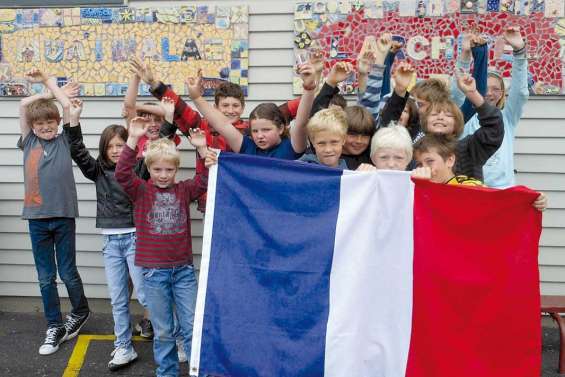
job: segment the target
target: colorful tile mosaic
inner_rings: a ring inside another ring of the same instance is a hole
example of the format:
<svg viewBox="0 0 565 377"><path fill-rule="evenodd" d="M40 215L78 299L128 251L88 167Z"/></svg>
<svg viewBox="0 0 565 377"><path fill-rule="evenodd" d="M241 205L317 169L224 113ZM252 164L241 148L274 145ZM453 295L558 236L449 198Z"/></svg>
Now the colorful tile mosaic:
<svg viewBox="0 0 565 377"><path fill-rule="evenodd" d="M403 42L404 46L397 56L396 62L405 58L416 67L418 78L439 77L452 74L457 56L458 39L463 31L475 28L489 41L490 63L506 78L510 77L513 55L501 37L504 28L511 25L519 26L526 40L532 88L539 95L565 95L565 0L411 0L367 0L362 7L356 2L329 1L299 2L295 8L295 30L294 47L296 55L302 54L308 49L317 49L323 52L325 59L325 75L337 61L348 61L354 63L367 37L389 32L393 34L393 39ZM344 93L352 93L357 85L355 78L341 87ZM294 77L293 89L297 95L301 92L300 78Z"/></svg>
<svg viewBox="0 0 565 377"><path fill-rule="evenodd" d="M26 95L42 90L41 85L29 85L23 77L31 68L38 68L57 78L61 85L71 78L81 83L82 96L124 96L130 76L128 59L134 55L151 62L152 68L164 82L170 83L179 94L186 94L184 80L202 68L205 79L206 93L210 94L223 79L238 82L247 94L248 56L248 10L246 6L224 6L190 5L172 8L98 8L0 9L0 96L15 96ZM141 84L139 95L149 95L147 86Z"/></svg>

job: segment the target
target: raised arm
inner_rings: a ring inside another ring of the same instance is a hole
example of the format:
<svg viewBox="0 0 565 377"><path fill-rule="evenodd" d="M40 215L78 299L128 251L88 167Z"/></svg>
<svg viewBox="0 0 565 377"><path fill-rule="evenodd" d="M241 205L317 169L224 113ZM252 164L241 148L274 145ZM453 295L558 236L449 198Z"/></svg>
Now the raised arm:
<svg viewBox="0 0 565 377"><path fill-rule="evenodd" d="M123 114L125 118L129 120L137 115L136 112L136 103L139 85L140 83L140 78L138 74L132 72L128 85L128 89L124 98L123 107Z"/></svg>
<svg viewBox="0 0 565 377"><path fill-rule="evenodd" d="M309 120L315 95L315 91L317 87L316 76L315 70L313 65L307 63L297 68L302 79L304 90L299 105L295 122L290 129L290 139L293 150L297 153L303 153L307 146L307 134L306 125Z"/></svg>
<svg viewBox="0 0 565 377"><path fill-rule="evenodd" d="M99 173L97 161L93 158L84 144L81 128L79 120L83 105L82 101L78 99L71 99L71 104L70 115L71 119L69 125L64 126L64 135L66 136L70 146L71 156L74 161L82 172L85 177L93 181L97 179Z"/></svg>
<svg viewBox="0 0 565 377"><path fill-rule="evenodd" d="M190 96L195 106L214 128L219 133L223 136L232 150L237 153L240 151L243 141L243 135L233 126L228 118L221 112L213 106L208 103L202 96L202 90L201 86L202 72L199 70L196 78L192 77L187 80L187 84Z"/></svg>
<svg viewBox="0 0 565 377"><path fill-rule="evenodd" d="M138 190L144 185L144 181L136 176L134 172L134 167L136 163L136 147L140 138L145 135L149 126L149 122L147 119L140 117L136 117L131 119L126 145L123 150L116 166L115 175L116 180L132 200L133 202L138 194Z"/></svg>
<svg viewBox="0 0 565 377"><path fill-rule="evenodd" d="M521 35L519 27L509 27L504 33L504 38L508 44L512 46L514 53L514 57L511 74L511 84L505 105L502 111L510 121L507 126L515 128L518 124L523 112L523 109L529 97L528 84L528 65L525 42Z"/></svg>
<svg viewBox="0 0 565 377"><path fill-rule="evenodd" d="M386 127L393 121L398 121L406 105L409 94L407 88L412 80L415 70L409 63L401 62L396 69L393 76L395 81L395 87L391 97L383 109L380 119L380 125Z"/></svg>
<svg viewBox="0 0 565 377"><path fill-rule="evenodd" d="M379 117L379 105L382 97L381 92L384 76L384 62L388 52L392 45L392 36L388 33L384 33L378 38L376 51L372 52L372 58L370 61L370 73L367 80L367 86L365 91L362 91L359 87L359 103L370 111L376 122Z"/></svg>

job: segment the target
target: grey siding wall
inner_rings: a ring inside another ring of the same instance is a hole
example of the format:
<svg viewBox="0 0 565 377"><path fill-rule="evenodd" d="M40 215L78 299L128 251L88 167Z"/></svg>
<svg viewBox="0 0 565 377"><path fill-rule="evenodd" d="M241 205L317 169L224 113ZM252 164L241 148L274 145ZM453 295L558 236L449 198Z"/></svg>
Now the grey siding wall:
<svg viewBox="0 0 565 377"><path fill-rule="evenodd" d="M532 98L527 105L524 117L519 128L516 144L516 165L518 172L518 182L547 193L550 200L550 209L544 213L544 228L540 247L541 291L546 294L565 294L565 99L555 98ZM38 296L39 292L26 223L20 217L24 189L23 184L22 153L14 147L19 136L18 99L1 99L0 104L0 200L0 296ZM249 90L246 107L246 115L260 102L272 101L279 103L292 98L292 67L294 60L292 49L293 1L246 1L250 9L249 30L250 47ZM101 238L94 226L96 206L94 186L75 168L81 217L77 222L77 260L88 297L107 297L101 251ZM113 123L120 123L121 99L107 98L89 98L86 102L82 121L86 145L95 155L100 132L106 126ZM193 244L197 267L201 248L203 224L201 215L193 208ZM194 152L184 140L182 146L182 167L179 178L191 176L194 172ZM186 3L179 1L140 1L130 0L130 6L173 6ZM239 1L206 1L207 4L239 4ZM67 291L63 288L60 292L64 297Z"/></svg>

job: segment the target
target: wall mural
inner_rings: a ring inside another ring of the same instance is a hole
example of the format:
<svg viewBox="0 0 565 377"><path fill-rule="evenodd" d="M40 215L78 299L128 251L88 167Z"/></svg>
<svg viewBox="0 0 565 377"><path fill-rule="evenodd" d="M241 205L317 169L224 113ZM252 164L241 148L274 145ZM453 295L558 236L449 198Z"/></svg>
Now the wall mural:
<svg viewBox="0 0 565 377"><path fill-rule="evenodd" d="M198 68L202 68L207 95L211 94L220 80L228 80L240 84L246 94L248 85L248 6L221 6L191 5L172 8L88 8L0 9L0 96L22 96L42 90L42 85L29 85L23 77L28 70L37 67L56 77L61 85L71 79L81 82L81 96L120 96L125 94L130 75L128 68L128 59L135 54L149 61L164 82L171 84L179 94L187 94L184 82L185 78L196 73ZM141 85L139 95L149 95L147 86Z"/></svg>
<svg viewBox="0 0 565 377"><path fill-rule="evenodd" d="M325 59L325 74L336 61L348 61L355 63L364 43L370 43L372 38L384 32L393 33L393 39L403 42L404 46L397 56L396 62L405 58L416 67L418 79L451 75L456 61L458 42L465 30L478 29L489 42L489 64L508 80L513 57L511 47L506 45L501 36L505 26L518 25L527 41L530 77L529 81L531 92L542 95L565 95L565 0L406 0L398 1L376 0L370 1L354 0L301 2L295 3L294 24L295 36L294 43L295 53L301 55L306 50L315 49L323 52ZM356 80L353 74L341 87L343 93L354 93L356 86ZM297 95L302 90L300 79L295 76L293 88Z"/></svg>

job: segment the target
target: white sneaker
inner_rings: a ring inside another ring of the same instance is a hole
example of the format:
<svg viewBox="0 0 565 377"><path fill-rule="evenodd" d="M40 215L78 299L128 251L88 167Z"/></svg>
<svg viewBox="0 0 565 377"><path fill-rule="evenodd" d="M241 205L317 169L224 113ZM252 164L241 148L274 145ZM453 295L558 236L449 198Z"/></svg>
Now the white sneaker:
<svg viewBox="0 0 565 377"><path fill-rule="evenodd" d="M112 371L116 370L122 367L127 365L136 360L138 356L133 347L127 348L122 347L118 347L111 353L112 359L108 364L108 368Z"/></svg>
<svg viewBox="0 0 565 377"><path fill-rule="evenodd" d="M186 353L185 353L183 345L183 341L176 339L178 358L180 363L184 363L188 361Z"/></svg>
<svg viewBox="0 0 565 377"><path fill-rule="evenodd" d="M59 349L59 345L67 339L67 333L65 327L61 326L62 327L52 327L47 329L45 338L44 343L40 346L39 351L39 355L49 355L55 352Z"/></svg>

